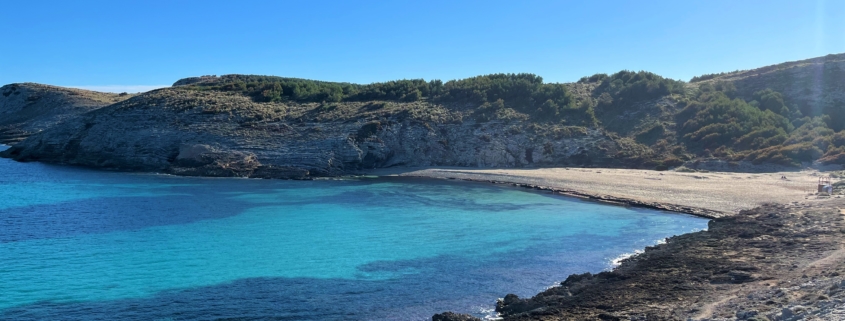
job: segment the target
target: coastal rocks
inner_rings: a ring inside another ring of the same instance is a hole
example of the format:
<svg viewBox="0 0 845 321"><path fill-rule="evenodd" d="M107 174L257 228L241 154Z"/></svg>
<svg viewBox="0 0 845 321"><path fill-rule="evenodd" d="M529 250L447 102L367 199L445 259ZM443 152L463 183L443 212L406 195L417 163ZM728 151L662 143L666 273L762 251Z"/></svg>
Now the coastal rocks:
<svg viewBox="0 0 845 321"><path fill-rule="evenodd" d="M249 177L261 164L256 160L256 156L251 153L236 151L226 151L215 149L208 145L199 144L187 145L180 146L180 151L169 170L171 173L188 176Z"/></svg>
<svg viewBox="0 0 845 321"><path fill-rule="evenodd" d="M191 145L187 144L183 144L180 148L176 160L179 163L190 166L195 164L204 165L211 162L208 158L213 154L218 152L213 147L203 144L195 144Z"/></svg>
<svg viewBox="0 0 845 321"><path fill-rule="evenodd" d="M711 284L724 284L728 283L735 284L745 283L755 281L755 276L751 272L734 270L723 273L715 273L710 279Z"/></svg>
<svg viewBox="0 0 845 321"><path fill-rule="evenodd" d="M777 205L767 205L732 216L714 219L707 230L668 238L665 243L647 248L645 252L627 259L612 271L571 275L559 285L525 300L510 294L497 303L497 310L506 320L803 320L811 317L823 320L841 320L845 309L845 294L840 283L845 272L845 235L841 232L845 225L845 220L838 210L845 206L843 200L831 200L811 207L793 208Z"/></svg>
<svg viewBox="0 0 845 321"><path fill-rule="evenodd" d="M172 174L188 176L240 177L298 179L306 178L309 174L307 170L295 167L271 165L263 165L258 162L255 154L246 152L222 150L205 144L183 144L171 166L167 171Z"/></svg>
<svg viewBox="0 0 845 321"><path fill-rule="evenodd" d="M781 314L777 316L776 320L781 321L788 321L801 320L805 318L804 312L807 310L801 306L795 306L790 308L783 308Z"/></svg>
<svg viewBox="0 0 845 321"><path fill-rule="evenodd" d="M759 312L755 310L752 310L748 311L737 311L736 316L737 320L751 320L752 318L756 318L759 314Z"/></svg>
<svg viewBox="0 0 845 321"><path fill-rule="evenodd" d="M432 321L481 321L481 319L469 315L463 314L458 314L451 312L445 312L440 314L436 314L432 317Z"/></svg>
<svg viewBox="0 0 845 321"><path fill-rule="evenodd" d="M177 158L173 165L169 168L169 172L180 175L195 176L236 177L247 177L261 165L256 159L254 154L236 151L209 151L191 158Z"/></svg>
<svg viewBox="0 0 845 321"><path fill-rule="evenodd" d="M540 307L541 305L521 299L515 294L507 294L503 299L497 300L496 305L495 311L499 313L511 315L521 314L532 311Z"/></svg>

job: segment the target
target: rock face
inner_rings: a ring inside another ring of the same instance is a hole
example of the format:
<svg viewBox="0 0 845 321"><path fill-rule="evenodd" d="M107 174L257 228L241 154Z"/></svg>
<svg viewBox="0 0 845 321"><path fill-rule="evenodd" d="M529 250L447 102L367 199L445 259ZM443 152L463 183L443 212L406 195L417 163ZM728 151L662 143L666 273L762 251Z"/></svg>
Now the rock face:
<svg viewBox="0 0 845 321"><path fill-rule="evenodd" d="M77 89L29 83L13 84L0 87L0 143L8 144L18 142L35 133L67 120L75 118L84 113L130 98L131 95L110 94Z"/></svg>
<svg viewBox="0 0 845 321"><path fill-rule="evenodd" d="M257 103L244 96L186 90L176 87L153 91L63 122L35 135L5 151L2 155L21 161L40 161L108 168L161 172L183 175L255 177L272 178L300 178L348 174L366 168L401 166L450 166L507 167L579 165L616 162L612 157L621 147L609 136L598 130L582 128L543 128L524 120L476 122L460 110L427 103L394 103L387 107L374 108L368 103L340 103L327 107L322 104L295 104Z"/></svg>

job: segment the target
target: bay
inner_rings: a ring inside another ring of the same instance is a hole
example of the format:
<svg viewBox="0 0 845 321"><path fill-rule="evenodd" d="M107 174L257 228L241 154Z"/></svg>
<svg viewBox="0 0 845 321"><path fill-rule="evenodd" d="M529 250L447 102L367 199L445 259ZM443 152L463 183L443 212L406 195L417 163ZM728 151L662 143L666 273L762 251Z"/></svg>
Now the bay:
<svg viewBox="0 0 845 321"><path fill-rule="evenodd" d="M302 181L196 178L100 171L0 159L0 315L0 319L157 320L207 320L223 318L282 320L425 320L435 313L450 310L491 317L495 299L510 293L529 297L574 273L597 272L611 268L613 259L675 235L704 229L708 220L680 214L612 206L526 190L475 183L405 178L373 178Z"/></svg>

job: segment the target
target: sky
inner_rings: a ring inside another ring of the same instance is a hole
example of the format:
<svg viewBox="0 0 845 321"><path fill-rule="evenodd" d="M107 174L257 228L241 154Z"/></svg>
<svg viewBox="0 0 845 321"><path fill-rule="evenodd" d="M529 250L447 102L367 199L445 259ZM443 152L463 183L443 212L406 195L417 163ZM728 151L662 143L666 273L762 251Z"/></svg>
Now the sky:
<svg viewBox="0 0 845 321"><path fill-rule="evenodd" d="M116 92L136 92L169 85L181 78L204 75L254 74L359 83L419 78L449 80L494 73L528 72L542 76L546 82L571 82L596 73L613 73L621 70L650 71L671 78L685 80L697 75L745 69L845 52L845 0L759 0L539 1L457 1L331 1L325 0L231 1L154 1L46 1L30 0L4 3L0 16L0 84L32 82Z"/></svg>

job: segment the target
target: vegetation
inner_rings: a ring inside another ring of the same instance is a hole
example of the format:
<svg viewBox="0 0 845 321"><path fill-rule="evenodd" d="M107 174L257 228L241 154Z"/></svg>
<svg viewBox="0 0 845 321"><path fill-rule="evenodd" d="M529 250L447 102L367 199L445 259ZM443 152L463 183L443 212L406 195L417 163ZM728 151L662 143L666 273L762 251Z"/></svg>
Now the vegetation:
<svg viewBox="0 0 845 321"><path fill-rule="evenodd" d="M810 104L795 98L795 91L778 91L772 88L736 90L736 80L722 81L723 73L698 76L687 83L647 72L622 71L611 75L599 74L581 78L576 84L546 83L535 74L493 74L443 82L439 80L406 79L364 85L266 76L233 75L200 77L179 81L180 87L199 92L212 91L226 92L251 101L267 111L245 115L253 119L273 119L284 116L286 106L292 103L317 105L309 115L315 119L349 119L355 115L403 115L417 119L460 121L471 119L479 122L494 121L509 122L513 132L520 132L526 124L536 132L558 140L578 134L587 128L598 128L609 134L617 143L620 152L614 157L628 161L635 166L664 168L677 166L696 157L717 157L730 161L792 165L814 161L830 164L845 164L845 102L837 98L826 98L820 103ZM824 84L836 84L845 78L845 72L835 68L825 68L822 74ZM228 104L204 106L204 113L242 113ZM383 125L371 120L356 134L360 140L369 137Z"/></svg>
<svg viewBox="0 0 845 321"><path fill-rule="evenodd" d="M689 104L676 115L676 120L679 125L679 133L688 144L693 146L707 149L728 148L761 148L781 143L786 138L786 133L792 130L791 125L787 119L768 110L764 111L751 105L740 99L731 99L722 92L706 92Z"/></svg>
<svg viewBox="0 0 845 321"><path fill-rule="evenodd" d="M757 164L764 163L773 163L785 165L798 165L802 162L810 162L821 159L825 163L845 164L845 131L837 132L829 126L832 122L829 115L813 117L803 117L800 111L786 105L783 95L770 89L754 92L749 102L739 97L731 99L728 95L736 95L735 89L729 84L717 84L701 85L698 96L691 100L676 115L676 122L680 124L678 133L690 150L697 151L702 155L720 157L733 160L746 160Z"/></svg>
<svg viewBox="0 0 845 321"><path fill-rule="evenodd" d="M669 79L649 72L643 72L621 71L603 79L597 90L603 93L608 93L613 100L615 106L622 107L627 106L635 102L659 98L663 96L674 94L680 94L684 92L684 82Z"/></svg>
<svg viewBox="0 0 845 321"><path fill-rule="evenodd" d="M557 120L569 117L582 122L592 123L590 106L576 106L571 95L563 84L553 83L544 83L541 77L531 74L494 74L458 80L454 80L444 83L439 80L425 81L421 79L401 80L363 85L266 76L238 75L227 75L219 77L214 80L187 84L185 88L200 90L212 90L228 92L237 92L250 97L257 102L273 102L292 101L301 103L316 102L389 101L410 102L427 100L435 103L454 104L466 104L479 106L478 118L487 120L500 117L518 117L513 111L538 119Z"/></svg>

